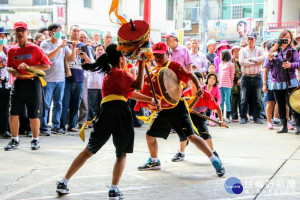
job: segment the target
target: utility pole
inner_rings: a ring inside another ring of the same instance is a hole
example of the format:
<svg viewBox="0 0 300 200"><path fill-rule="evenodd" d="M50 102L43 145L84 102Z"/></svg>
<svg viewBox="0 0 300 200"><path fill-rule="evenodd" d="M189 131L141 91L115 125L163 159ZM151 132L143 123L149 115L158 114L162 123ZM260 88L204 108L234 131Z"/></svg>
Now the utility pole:
<svg viewBox="0 0 300 200"><path fill-rule="evenodd" d="M151 19L151 0L144 0L144 14L143 18L145 22L146 21L149 25L150 27Z"/></svg>
<svg viewBox="0 0 300 200"><path fill-rule="evenodd" d="M207 47L206 43L208 38L208 23L209 9L208 0L205 0L204 11L203 26L204 30L203 33L204 31L203 38L203 43L202 41L203 47L203 53L206 53L207 51Z"/></svg>

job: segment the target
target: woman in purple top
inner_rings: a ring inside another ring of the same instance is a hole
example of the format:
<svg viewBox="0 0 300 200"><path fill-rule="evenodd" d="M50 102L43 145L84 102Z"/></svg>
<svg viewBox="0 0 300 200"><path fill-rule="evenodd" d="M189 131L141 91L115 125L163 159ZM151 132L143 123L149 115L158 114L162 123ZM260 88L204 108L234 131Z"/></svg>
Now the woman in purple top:
<svg viewBox="0 0 300 200"><path fill-rule="evenodd" d="M217 55L214 60L214 64L216 67L216 73L219 74L219 65L222 61L221 62L220 55L221 51L227 49L231 49L231 47L228 43L227 41L223 40L219 43L219 45L217 49Z"/></svg>
<svg viewBox="0 0 300 200"><path fill-rule="evenodd" d="M264 80L266 76L267 78L267 73L270 69L271 77L271 83L268 89L273 90L276 102L277 102L278 106L280 120L283 126L277 133L284 133L288 132L287 124L286 111L286 106L287 102L292 111L294 118L296 122L296 134L300 136L300 114L292 110L289 103L288 97L288 93L292 92L295 88L299 86L299 83L296 76L295 70L300 68L299 56L297 51L293 47L293 40L292 33L288 30L283 30L279 35L278 39L287 39L289 44L282 44L282 48L283 58L282 58L279 47L279 43L276 43L271 51L268 56L268 58L266 61L265 67L267 70L264 70ZM291 85L287 86L284 76L284 72L283 69L288 69L290 78ZM263 83L263 90L267 90L266 79ZM283 59L286 59L286 62L281 63ZM274 52L278 52L276 56L274 56Z"/></svg>

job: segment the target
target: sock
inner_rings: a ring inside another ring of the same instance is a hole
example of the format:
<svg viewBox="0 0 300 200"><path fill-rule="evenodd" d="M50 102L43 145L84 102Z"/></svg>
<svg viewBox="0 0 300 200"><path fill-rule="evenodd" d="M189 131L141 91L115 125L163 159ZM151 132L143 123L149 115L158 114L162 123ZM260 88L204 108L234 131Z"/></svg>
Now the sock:
<svg viewBox="0 0 300 200"><path fill-rule="evenodd" d="M66 179L64 176L60 182L65 184L66 186L68 184L69 180L70 179Z"/></svg>
<svg viewBox="0 0 300 200"><path fill-rule="evenodd" d="M158 158L151 158L152 161L157 162L158 160Z"/></svg>
<svg viewBox="0 0 300 200"><path fill-rule="evenodd" d="M212 162L218 158L213 154L210 158L209 156L210 161Z"/></svg>
<svg viewBox="0 0 300 200"><path fill-rule="evenodd" d="M185 152L178 151L180 152L178 153L180 153L184 155L185 155Z"/></svg>
<svg viewBox="0 0 300 200"><path fill-rule="evenodd" d="M18 137L13 137L11 138L19 142L19 137L17 136Z"/></svg>
<svg viewBox="0 0 300 200"><path fill-rule="evenodd" d="M32 137L32 140L39 140L39 137L36 138Z"/></svg>
<svg viewBox="0 0 300 200"><path fill-rule="evenodd" d="M118 188L117 185L111 185L110 190L116 190L117 192Z"/></svg>

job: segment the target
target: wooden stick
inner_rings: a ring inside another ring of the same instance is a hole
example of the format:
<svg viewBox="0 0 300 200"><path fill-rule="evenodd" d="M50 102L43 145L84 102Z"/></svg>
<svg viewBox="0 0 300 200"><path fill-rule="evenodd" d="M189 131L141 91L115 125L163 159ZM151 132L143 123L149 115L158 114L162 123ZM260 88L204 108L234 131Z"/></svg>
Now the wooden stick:
<svg viewBox="0 0 300 200"><path fill-rule="evenodd" d="M204 118L213 122L219 125L220 127L221 123L213 119L211 119L211 118L201 114L195 111L192 111L190 112L200 117ZM226 125L225 126L226 128L230 128Z"/></svg>
<svg viewBox="0 0 300 200"><path fill-rule="evenodd" d="M153 93L153 97L155 101L155 105L157 109L157 113L158 112L160 111L159 107L158 102L154 88L150 75L147 65L145 65L145 67L148 78L152 93Z"/></svg>

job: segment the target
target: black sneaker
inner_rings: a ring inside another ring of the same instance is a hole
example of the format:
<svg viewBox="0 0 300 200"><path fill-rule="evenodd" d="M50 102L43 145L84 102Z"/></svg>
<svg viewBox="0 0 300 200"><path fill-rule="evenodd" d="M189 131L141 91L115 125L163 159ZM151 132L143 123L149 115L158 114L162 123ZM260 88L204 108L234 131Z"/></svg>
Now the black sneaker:
<svg viewBox="0 0 300 200"><path fill-rule="evenodd" d="M18 147L20 142L15 140L16 139L11 139L11 140L4 148L5 152L6 151L14 150L17 146Z"/></svg>
<svg viewBox="0 0 300 200"><path fill-rule="evenodd" d="M262 119L258 118L254 120L254 123L260 124L264 124L263 123Z"/></svg>
<svg viewBox="0 0 300 200"><path fill-rule="evenodd" d="M218 157L217 159L212 162L213 165L216 170L216 174L220 177L222 177L225 173L225 169L219 159Z"/></svg>
<svg viewBox="0 0 300 200"><path fill-rule="evenodd" d="M57 187L56 192L60 195L69 194L69 188L67 188L67 184L66 186L63 182L59 182L59 181L55 184L57 184Z"/></svg>
<svg viewBox="0 0 300 200"><path fill-rule="evenodd" d="M49 130L40 130L40 135L43 136L50 136L51 134Z"/></svg>
<svg viewBox="0 0 300 200"><path fill-rule="evenodd" d="M65 131L61 128L55 128L50 130L52 131L52 132L56 134L65 134Z"/></svg>
<svg viewBox="0 0 300 200"><path fill-rule="evenodd" d="M177 162L182 161L184 160L185 154L183 154L178 151L178 152L172 159L173 162Z"/></svg>
<svg viewBox="0 0 300 200"><path fill-rule="evenodd" d="M118 191L114 190L109 190L108 194L109 196L109 200L116 200L123 199L123 195L119 189L116 190Z"/></svg>
<svg viewBox="0 0 300 200"><path fill-rule="evenodd" d="M242 118L240 122L240 124L246 124L247 123L247 119L243 118Z"/></svg>
<svg viewBox="0 0 300 200"><path fill-rule="evenodd" d="M155 162L151 160L153 159L149 158L147 162L143 165L138 167L138 169L142 171L151 170L157 170L161 169L161 165L159 160Z"/></svg>
<svg viewBox="0 0 300 200"><path fill-rule="evenodd" d="M31 141L31 148L32 150L36 150L40 149L39 140L35 140L35 139Z"/></svg>
<svg viewBox="0 0 300 200"><path fill-rule="evenodd" d="M7 131L2 132L4 133L0 133L0 135L1 135L5 138L11 138L11 134Z"/></svg>

